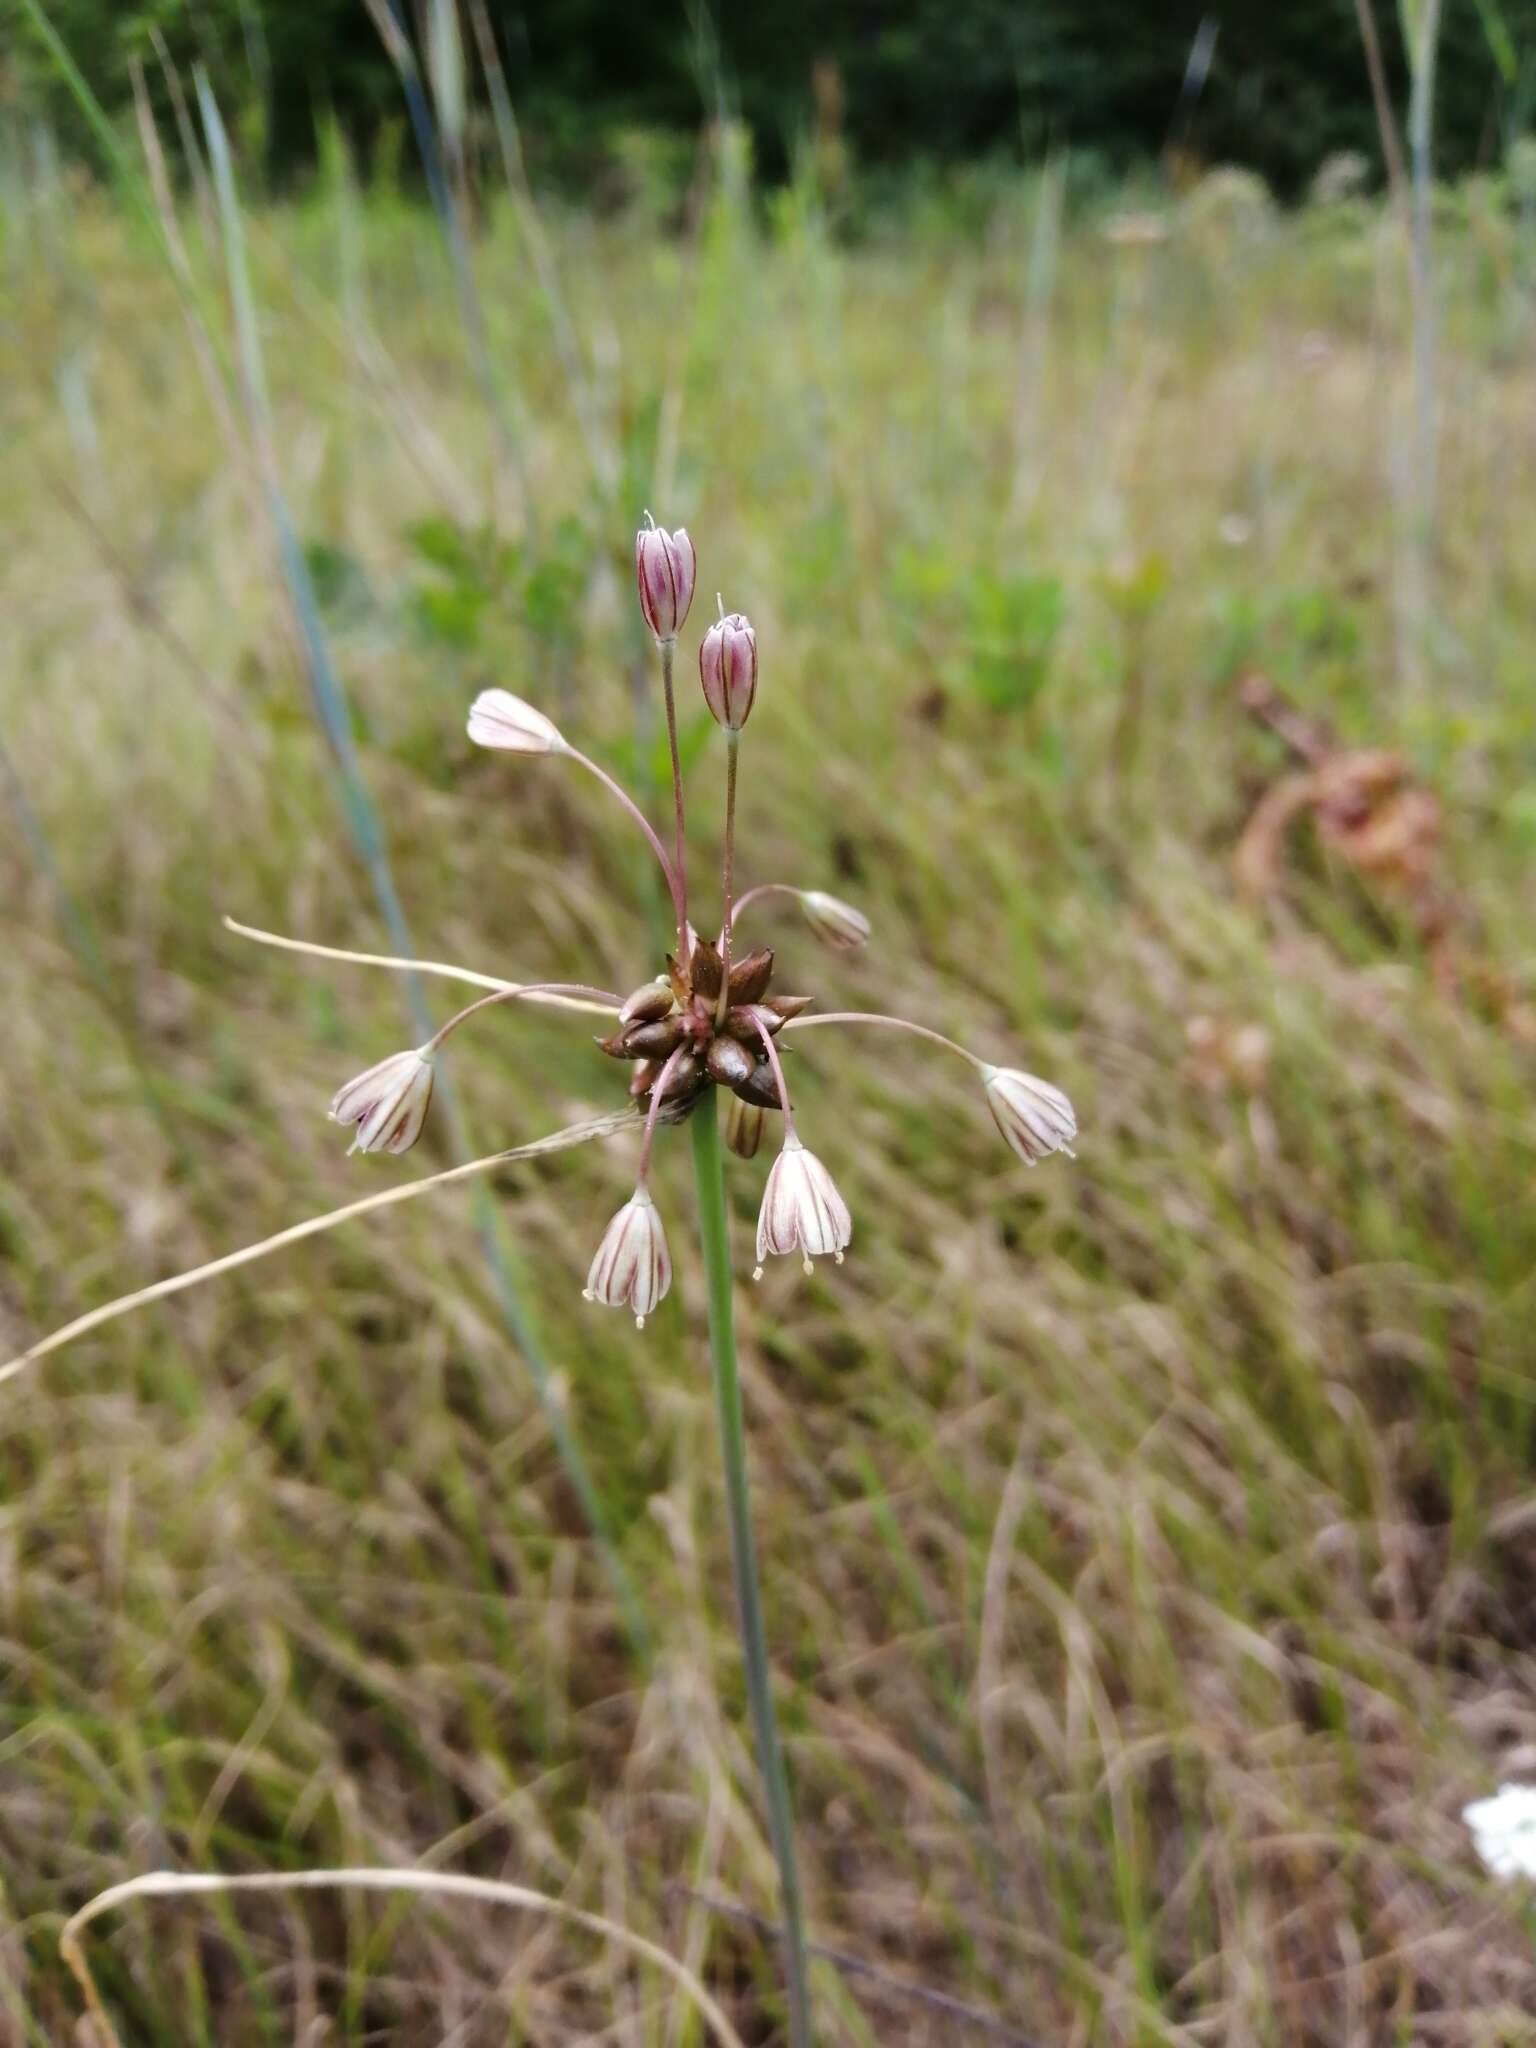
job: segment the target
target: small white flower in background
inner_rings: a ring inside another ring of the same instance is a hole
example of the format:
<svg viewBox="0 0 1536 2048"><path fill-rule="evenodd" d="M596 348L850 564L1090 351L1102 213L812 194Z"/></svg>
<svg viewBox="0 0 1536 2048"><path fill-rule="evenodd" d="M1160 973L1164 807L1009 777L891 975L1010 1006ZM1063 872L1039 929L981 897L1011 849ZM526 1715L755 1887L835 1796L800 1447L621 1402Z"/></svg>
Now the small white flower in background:
<svg viewBox="0 0 1536 2048"><path fill-rule="evenodd" d="M567 745L557 728L546 715L504 689L494 688L483 692L475 699L469 714L467 730L471 740L485 747L532 755L564 752Z"/></svg>
<svg viewBox="0 0 1536 2048"><path fill-rule="evenodd" d="M333 1098L329 1112L332 1121L358 1126L350 1151L403 1153L417 1141L432 1097L434 1072L431 1055L423 1047L393 1054L344 1085Z"/></svg>
<svg viewBox="0 0 1536 2048"><path fill-rule="evenodd" d="M638 1187L632 1197L610 1221L590 1268L584 1298L606 1306L633 1310L638 1328L668 1292L673 1272L663 1224L648 1191Z"/></svg>
<svg viewBox="0 0 1536 2048"><path fill-rule="evenodd" d="M1491 1873L1503 1878L1536 1877L1536 1787L1505 1783L1493 1797L1471 1803L1463 1809L1462 1817L1471 1831L1478 1854Z"/></svg>
<svg viewBox="0 0 1536 2048"><path fill-rule="evenodd" d="M847 952L857 951L867 943L871 935L871 923L860 911L838 898L820 890L808 890L798 893L801 908L814 933L833 950Z"/></svg>
<svg viewBox="0 0 1536 2048"><path fill-rule="evenodd" d="M760 1211L757 1236L757 1267L753 1276L760 1279L767 1254L786 1255L800 1249L807 1274L814 1256L833 1255L839 1264L851 1237L851 1216L824 1164L791 1132L769 1174Z"/></svg>
<svg viewBox="0 0 1536 2048"><path fill-rule="evenodd" d="M1245 516L1238 513L1228 513L1221 518L1218 527L1219 536L1226 545L1235 549L1245 547L1252 535L1252 522Z"/></svg>
<svg viewBox="0 0 1536 2048"><path fill-rule="evenodd" d="M987 1067L983 1074L987 1100L997 1127L1013 1151L1031 1165L1060 1150L1068 1153L1077 1133L1076 1118L1068 1096L1052 1085L1020 1070Z"/></svg>

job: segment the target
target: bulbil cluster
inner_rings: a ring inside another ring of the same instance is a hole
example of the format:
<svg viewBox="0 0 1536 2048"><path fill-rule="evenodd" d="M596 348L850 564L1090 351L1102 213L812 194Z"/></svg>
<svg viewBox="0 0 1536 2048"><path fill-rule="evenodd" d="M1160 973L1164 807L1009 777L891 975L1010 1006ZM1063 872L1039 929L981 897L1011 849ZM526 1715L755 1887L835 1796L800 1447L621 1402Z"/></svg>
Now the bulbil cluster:
<svg viewBox="0 0 1536 2048"><path fill-rule="evenodd" d="M666 975L637 989L621 1006L619 1030L597 1040L601 1050L616 1058L636 1063L629 1093L645 1104L661 1083L666 1120L679 1121L712 1083L729 1090L741 1103L765 1111L779 1107L778 1085L762 1040L811 1007L812 997L769 994L774 962L772 949L758 947L733 964L726 976L719 947L695 936L686 968L669 953Z"/></svg>

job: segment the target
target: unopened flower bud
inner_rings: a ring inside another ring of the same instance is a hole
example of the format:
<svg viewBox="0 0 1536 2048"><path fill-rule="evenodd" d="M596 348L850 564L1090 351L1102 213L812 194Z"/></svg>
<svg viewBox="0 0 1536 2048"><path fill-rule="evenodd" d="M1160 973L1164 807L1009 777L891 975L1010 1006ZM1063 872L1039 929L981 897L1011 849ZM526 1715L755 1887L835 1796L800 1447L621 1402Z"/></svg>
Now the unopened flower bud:
<svg viewBox="0 0 1536 2048"><path fill-rule="evenodd" d="M752 710L757 680L757 649L754 629L743 615L734 612L716 621L709 629L700 648L701 681L706 702L717 723L731 732L740 732Z"/></svg>
<svg viewBox="0 0 1536 2048"><path fill-rule="evenodd" d="M647 623L658 642L674 641L686 619L694 590L696 566L694 547L684 528L671 533L650 523L636 534L636 576L641 607Z"/></svg>
<svg viewBox="0 0 1536 2048"><path fill-rule="evenodd" d="M808 1274L814 1256L831 1255L840 1263L851 1236L851 1217L824 1164L791 1132L769 1174L758 1221L756 1277L760 1277L767 1254L788 1254L799 1249Z"/></svg>
<svg viewBox="0 0 1536 2048"><path fill-rule="evenodd" d="M744 1159L752 1159L759 1148L765 1122L765 1109L746 1102L733 1094L726 1097L725 1136L727 1146L735 1154Z"/></svg>
<svg viewBox="0 0 1536 2048"><path fill-rule="evenodd" d="M800 904L807 921L818 938L834 950L848 952L859 950L868 942L872 931L869 920L853 906L825 892L810 889L799 893Z"/></svg>
<svg viewBox="0 0 1536 2048"><path fill-rule="evenodd" d="M467 728L470 739L483 746L531 755L564 752L567 745L552 721L541 712L504 689L494 688L481 692L471 707Z"/></svg>
<svg viewBox="0 0 1536 2048"><path fill-rule="evenodd" d="M667 1293L673 1273L662 1221L647 1190L638 1187L632 1197L610 1221L590 1268L584 1298L610 1307L631 1309L639 1328Z"/></svg>
<svg viewBox="0 0 1536 2048"><path fill-rule="evenodd" d="M328 1111L332 1121L357 1125L357 1131L349 1151L403 1153L417 1141L432 1097L434 1074L432 1056L424 1049L413 1049L392 1055L344 1085L335 1095Z"/></svg>
<svg viewBox="0 0 1536 2048"><path fill-rule="evenodd" d="M1054 1086L1022 1071L989 1067L984 1070L984 1085L989 1108L1002 1135L1016 1155L1031 1165L1059 1150L1071 1154L1071 1145L1077 1134L1075 1114L1067 1096Z"/></svg>

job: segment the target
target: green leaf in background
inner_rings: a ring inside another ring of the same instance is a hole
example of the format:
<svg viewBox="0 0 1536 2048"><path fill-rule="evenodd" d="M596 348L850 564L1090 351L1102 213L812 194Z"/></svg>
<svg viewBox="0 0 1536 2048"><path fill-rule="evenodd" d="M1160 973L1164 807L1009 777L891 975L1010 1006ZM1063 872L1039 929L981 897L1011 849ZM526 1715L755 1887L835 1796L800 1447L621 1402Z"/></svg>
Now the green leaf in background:
<svg viewBox="0 0 1536 2048"><path fill-rule="evenodd" d="M1056 577L1027 575L1001 578L979 573L972 586L969 679L976 693L995 710L1011 710L1028 705L1038 693L1047 675L1050 654L1066 612L1064 587Z"/></svg>

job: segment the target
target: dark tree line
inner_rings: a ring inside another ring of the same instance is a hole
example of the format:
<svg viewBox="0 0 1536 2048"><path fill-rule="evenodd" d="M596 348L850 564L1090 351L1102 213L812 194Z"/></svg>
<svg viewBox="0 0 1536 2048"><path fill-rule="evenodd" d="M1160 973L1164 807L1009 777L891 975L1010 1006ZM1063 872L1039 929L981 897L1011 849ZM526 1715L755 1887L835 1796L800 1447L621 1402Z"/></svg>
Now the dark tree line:
<svg viewBox="0 0 1536 2048"><path fill-rule="evenodd" d="M1295 190L1331 150L1379 151L1352 0L809 0L485 0L532 148L552 171L579 179L619 123L688 131L720 99L752 126L765 173L781 174L813 120L834 108L857 161L886 166L1003 151L1031 155L1048 142L1095 150L1113 165L1148 156L1177 138L1205 159L1254 166L1283 192ZM363 0L42 0L92 85L111 109L126 104L131 57L141 54L156 79L155 29L181 64L200 56L228 101L258 109L273 174L303 169L313 154L318 110L335 111L362 147L399 113L399 86ZM1490 160L1529 117L1536 92L1536 0L1446 0L1437 101L1438 163L1450 173ZM0 0L0 75L13 102L45 100L63 128L75 120L18 0ZM1397 104L1406 107L1407 78L1399 0L1372 0ZM1197 96L1186 91L1188 57L1207 18L1217 30L1212 61ZM391 0L414 31L422 0Z"/></svg>

